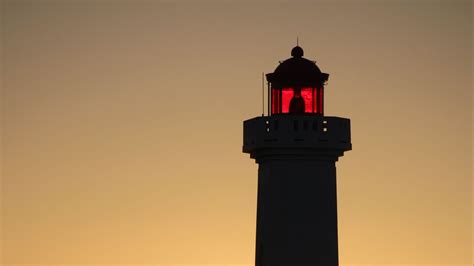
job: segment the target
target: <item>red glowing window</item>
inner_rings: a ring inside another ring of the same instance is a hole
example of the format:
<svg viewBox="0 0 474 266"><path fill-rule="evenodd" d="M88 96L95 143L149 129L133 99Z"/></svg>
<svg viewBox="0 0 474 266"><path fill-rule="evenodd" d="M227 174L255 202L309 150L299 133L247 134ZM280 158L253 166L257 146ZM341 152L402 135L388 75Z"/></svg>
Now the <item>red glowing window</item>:
<svg viewBox="0 0 474 266"><path fill-rule="evenodd" d="M285 88L281 90L282 99L281 102L281 113L289 113L289 109L290 103L294 93L292 88Z"/></svg>
<svg viewBox="0 0 474 266"><path fill-rule="evenodd" d="M313 107L312 102L313 104L312 98L313 100L313 95L312 88L304 88L302 89L301 90L301 95L304 100L305 104L305 113L312 113L313 111Z"/></svg>
<svg viewBox="0 0 474 266"><path fill-rule="evenodd" d="M271 110L272 114L286 113L290 113L290 107L292 104L292 100L298 102L297 105L299 109L293 109L296 110L304 110L304 113L322 113L322 109L323 99L322 89L309 87L309 88L296 89L292 88L285 88L279 89L274 87L271 92ZM301 98L304 103L304 108L302 103ZM294 111L298 113L302 111Z"/></svg>
<svg viewBox="0 0 474 266"><path fill-rule="evenodd" d="M281 90L282 96L281 113L289 113L290 106L291 100L295 97L295 93L293 88L285 88ZM300 90L300 95L303 99L305 104L305 113L312 113L313 111L313 95L312 88L304 88Z"/></svg>

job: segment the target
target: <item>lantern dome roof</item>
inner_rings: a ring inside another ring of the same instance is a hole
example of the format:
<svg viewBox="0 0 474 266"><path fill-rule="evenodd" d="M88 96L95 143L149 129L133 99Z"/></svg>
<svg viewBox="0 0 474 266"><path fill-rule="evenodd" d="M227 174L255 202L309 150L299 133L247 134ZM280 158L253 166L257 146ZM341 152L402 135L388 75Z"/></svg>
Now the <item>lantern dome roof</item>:
<svg viewBox="0 0 474 266"><path fill-rule="evenodd" d="M297 46L292 49L291 53L292 57L280 63L273 73L266 74L267 80L273 84L272 87L312 86L321 86L327 80L329 75L321 72L321 71L314 61L303 58L304 52L302 48Z"/></svg>

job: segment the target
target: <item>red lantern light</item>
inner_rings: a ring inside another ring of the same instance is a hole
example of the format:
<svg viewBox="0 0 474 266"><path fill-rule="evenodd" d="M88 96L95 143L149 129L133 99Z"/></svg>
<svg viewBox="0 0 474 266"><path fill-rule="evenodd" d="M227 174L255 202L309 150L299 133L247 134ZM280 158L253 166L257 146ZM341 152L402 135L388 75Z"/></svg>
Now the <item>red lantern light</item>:
<svg viewBox="0 0 474 266"><path fill-rule="evenodd" d="M290 105L292 100L296 97L294 88L285 88L279 89L273 88L271 91L271 114L285 114L296 113L291 111ZM323 114L323 89L308 87L310 88L305 88L299 89L299 96L303 99L304 103L304 112L300 112L298 113L315 114Z"/></svg>

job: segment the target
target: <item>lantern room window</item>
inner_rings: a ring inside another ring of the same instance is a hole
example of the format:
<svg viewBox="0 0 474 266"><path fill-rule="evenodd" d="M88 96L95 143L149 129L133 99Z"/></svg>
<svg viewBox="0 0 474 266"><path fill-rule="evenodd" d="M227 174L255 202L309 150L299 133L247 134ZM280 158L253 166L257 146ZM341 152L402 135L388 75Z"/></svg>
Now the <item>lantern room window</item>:
<svg viewBox="0 0 474 266"><path fill-rule="evenodd" d="M271 114L323 114L323 88L314 88L308 87L306 88L281 88L283 89L273 88L271 90Z"/></svg>

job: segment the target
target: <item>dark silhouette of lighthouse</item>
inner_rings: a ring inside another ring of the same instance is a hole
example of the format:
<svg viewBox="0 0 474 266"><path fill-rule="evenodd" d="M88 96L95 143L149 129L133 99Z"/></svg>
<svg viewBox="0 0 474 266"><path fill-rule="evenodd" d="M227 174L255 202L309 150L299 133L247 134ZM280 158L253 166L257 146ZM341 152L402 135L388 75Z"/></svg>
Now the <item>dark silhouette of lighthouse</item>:
<svg viewBox="0 0 474 266"><path fill-rule="evenodd" d="M244 121L244 137L243 152L248 153L259 164L258 175L257 227L256 246L256 266L296 265L338 266L337 196L336 189L336 161L347 151L351 150L350 120L345 118L324 116L324 86L330 74L322 73L314 61L303 58L303 49L297 46L292 49L290 58L280 63L273 73L266 74L268 85L268 116L257 117Z"/></svg>

